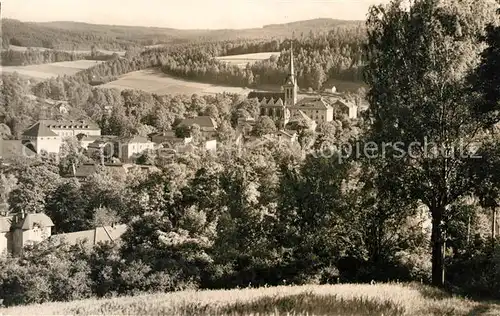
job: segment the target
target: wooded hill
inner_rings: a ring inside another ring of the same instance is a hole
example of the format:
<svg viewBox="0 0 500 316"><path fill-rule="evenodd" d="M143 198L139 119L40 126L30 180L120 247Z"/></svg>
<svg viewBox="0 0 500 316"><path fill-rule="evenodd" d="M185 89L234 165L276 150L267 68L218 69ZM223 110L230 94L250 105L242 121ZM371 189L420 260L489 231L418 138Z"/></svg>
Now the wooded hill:
<svg viewBox="0 0 500 316"><path fill-rule="evenodd" d="M3 45L6 49L7 44L28 47L41 47L62 50L76 50L89 49L94 45L101 49L116 50L126 50L136 46L145 46L162 44L183 43L193 41L220 41L244 39L267 39L291 37L295 32L296 36L305 36L311 32L320 33L326 33L336 27L358 27L364 23L360 21L349 21L330 19L318 19L281 24L267 25L261 28L256 28L239 30L233 29L209 30L184 30L168 28L128 26L102 25L75 22L68 22L64 21L39 23L29 22L23 22L11 19L2 19Z"/></svg>

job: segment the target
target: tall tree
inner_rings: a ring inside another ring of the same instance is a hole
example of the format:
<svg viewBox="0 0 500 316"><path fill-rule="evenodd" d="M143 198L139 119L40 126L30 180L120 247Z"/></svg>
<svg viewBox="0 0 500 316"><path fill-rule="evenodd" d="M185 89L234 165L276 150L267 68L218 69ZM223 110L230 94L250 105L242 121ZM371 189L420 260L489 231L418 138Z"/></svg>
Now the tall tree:
<svg viewBox="0 0 500 316"><path fill-rule="evenodd" d="M477 109L469 99L465 87L467 73L475 63L480 46L476 35L483 32L485 24L492 19L492 10L487 1L459 1L417 0L408 9L400 0L395 0L386 6L375 6L371 8L367 22L368 32L368 42L366 49L368 61L365 71L365 80L370 89L368 96L372 121L371 137L380 146L384 143L398 144L399 151L386 151L377 181L380 188L401 188L394 191L402 199L422 201L429 209L432 219L432 283L439 286L444 285L444 226L449 216L449 208L452 203L472 189L473 184L468 175L472 159L467 153L472 150L472 143L477 142L484 122L484 116L477 114Z"/></svg>

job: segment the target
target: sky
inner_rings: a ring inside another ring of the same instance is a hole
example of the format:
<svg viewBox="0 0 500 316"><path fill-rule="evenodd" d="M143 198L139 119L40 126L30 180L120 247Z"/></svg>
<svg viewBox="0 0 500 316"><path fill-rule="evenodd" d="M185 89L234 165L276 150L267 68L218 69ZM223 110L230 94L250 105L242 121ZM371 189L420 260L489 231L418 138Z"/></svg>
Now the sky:
<svg viewBox="0 0 500 316"><path fill-rule="evenodd" d="M167 27L181 29L192 29L257 28L267 24L284 23L317 18L331 18L349 20L364 20L370 5L388 1L385 0L215 0L2 0L2 17L35 22L58 21L72 21L103 24Z"/></svg>

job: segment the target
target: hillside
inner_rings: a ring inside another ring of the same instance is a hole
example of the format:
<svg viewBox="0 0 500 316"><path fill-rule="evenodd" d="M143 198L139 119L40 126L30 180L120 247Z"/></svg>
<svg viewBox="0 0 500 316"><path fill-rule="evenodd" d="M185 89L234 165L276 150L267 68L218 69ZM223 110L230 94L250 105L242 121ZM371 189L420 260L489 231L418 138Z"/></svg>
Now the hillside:
<svg viewBox="0 0 500 316"><path fill-rule="evenodd" d="M366 285L340 284L342 285L331 285L286 286L265 288L205 291L187 291L98 300L91 299L64 303L49 303L38 305L0 309L0 314L11 315L32 315L36 314L55 315L85 314L90 315L232 315L285 315L289 313L293 315L351 315L355 316L410 315L475 315L480 311L482 315L499 315L500 305L492 303L483 304L449 296L444 293L425 286L392 284Z"/></svg>
<svg viewBox="0 0 500 316"><path fill-rule="evenodd" d="M169 28L108 25L102 25L64 21L37 23L31 22L23 22L11 19L2 19L3 42L18 46L51 48L63 50L69 50L76 49L85 50L94 45L102 49L115 50L125 50L131 47L173 43L182 43L190 41L219 41L245 39L265 39L291 37L293 33L298 35L306 34L312 30L317 33L327 32L336 27L344 26L353 27L361 26L363 22L359 21L347 21L331 19L317 19L281 24L267 25L261 28L246 29L196 30L185 30Z"/></svg>

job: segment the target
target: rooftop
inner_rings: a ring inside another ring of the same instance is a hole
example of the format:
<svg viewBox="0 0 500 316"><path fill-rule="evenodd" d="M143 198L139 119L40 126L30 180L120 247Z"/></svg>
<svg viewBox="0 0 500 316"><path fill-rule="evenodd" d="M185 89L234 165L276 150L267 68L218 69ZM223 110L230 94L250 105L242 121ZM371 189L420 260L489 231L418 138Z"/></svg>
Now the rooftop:
<svg viewBox="0 0 500 316"><path fill-rule="evenodd" d="M63 121L47 120L43 120L38 123L41 123L52 129L77 129L96 130L100 130L100 128L94 123L90 121L84 120L73 120Z"/></svg>
<svg viewBox="0 0 500 316"><path fill-rule="evenodd" d="M327 109L332 107L327 103L327 101L321 97L307 97L298 101L296 105L294 107L296 108L301 107L305 107L317 109Z"/></svg>
<svg viewBox="0 0 500 316"><path fill-rule="evenodd" d="M54 226L54 225L51 219L46 214L42 213L30 213L25 215L23 219L22 219L14 225L16 228L20 228L23 230L28 230L32 229L35 225L39 225L42 227L50 227Z"/></svg>
<svg viewBox="0 0 500 316"><path fill-rule="evenodd" d="M217 127L217 125L214 119L209 116L199 116L192 118L185 119L178 125L185 125L190 127L191 126L195 124L200 126L203 130L211 129L215 130Z"/></svg>
<svg viewBox="0 0 500 316"><path fill-rule="evenodd" d="M4 140L0 138L0 158L8 159L10 158L22 156L27 157L32 157L36 155L36 153L25 145L23 145L21 140Z"/></svg>
<svg viewBox="0 0 500 316"><path fill-rule="evenodd" d="M24 136L35 137L54 137L59 136L50 129L41 121L36 123L26 130L22 135Z"/></svg>
<svg viewBox="0 0 500 316"><path fill-rule="evenodd" d="M115 226L104 226L89 230L70 233L60 234L51 236L51 240L61 241L65 241L71 244L75 244L81 241L86 242L89 246L95 245L101 242L105 242L107 241L112 242L120 239L122 234L127 230L127 225L117 225Z"/></svg>

